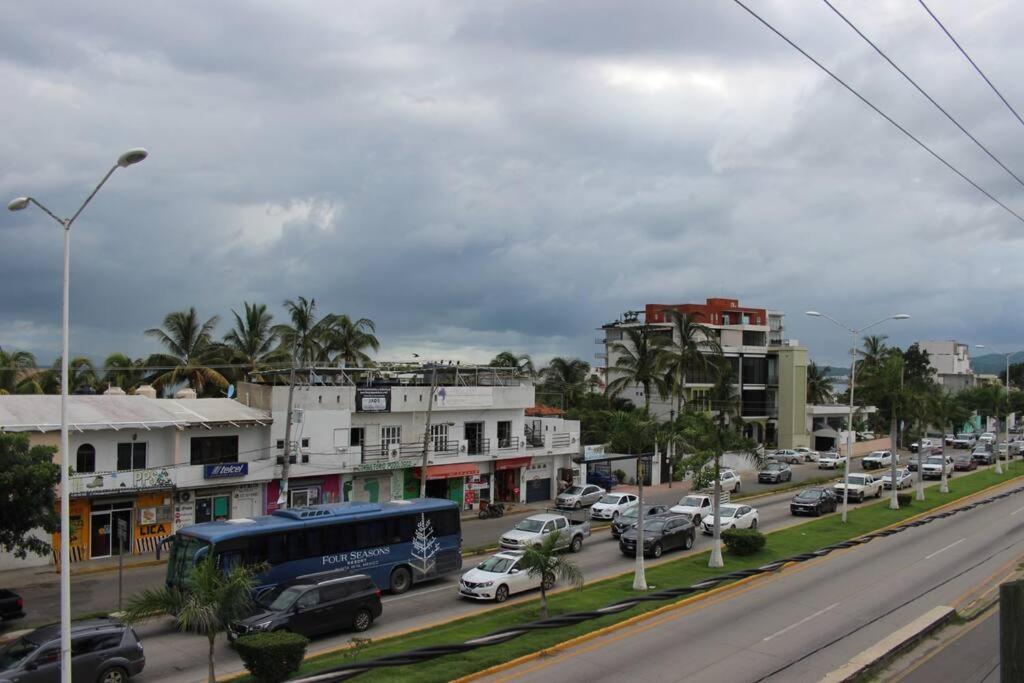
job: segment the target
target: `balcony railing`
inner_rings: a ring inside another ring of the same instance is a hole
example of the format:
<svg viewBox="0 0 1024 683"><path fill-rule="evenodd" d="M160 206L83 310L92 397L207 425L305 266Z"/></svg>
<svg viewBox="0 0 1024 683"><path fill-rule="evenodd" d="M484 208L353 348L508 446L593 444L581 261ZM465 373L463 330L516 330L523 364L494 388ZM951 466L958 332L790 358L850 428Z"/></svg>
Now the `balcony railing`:
<svg viewBox="0 0 1024 683"><path fill-rule="evenodd" d="M497 441L498 449L501 450L515 450L520 447L521 439L517 436L511 436L503 439L499 437Z"/></svg>
<svg viewBox="0 0 1024 683"><path fill-rule="evenodd" d="M553 448L561 448L568 447L571 443L571 437L569 433L565 432L554 433L551 440Z"/></svg>

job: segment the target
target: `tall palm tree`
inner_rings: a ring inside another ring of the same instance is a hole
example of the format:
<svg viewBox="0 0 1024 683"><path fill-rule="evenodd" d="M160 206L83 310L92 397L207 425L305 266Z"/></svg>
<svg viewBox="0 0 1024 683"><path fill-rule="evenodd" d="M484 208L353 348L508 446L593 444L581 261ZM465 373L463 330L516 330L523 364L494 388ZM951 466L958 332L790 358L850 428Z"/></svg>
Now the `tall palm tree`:
<svg viewBox="0 0 1024 683"><path fill-rule="evenodd" d="M489 362L489 366L494 367L515 368L524 374L532 377L535 373L535 369L530 355L526 354L517 355L511 351L506 350L499 353Z"/></svg>
<svg viewBox="0 0 1024 683"><path fill-rule="evenodd" d="M124 620L131 623L166 615L172 616L179 631L198 633L206 636L208 640L208 682L215 683L216 679L214 654L217 635L225 631L230 623L248 615L252 606L251 594L255 584L251 570L239 564L227 572L217 567L212 554L190 569L186 577L184 589L164 587L144 590L130 598L124 613Z"/></svg>
<svg viewBox="0 0 1024 683"><path fill-rule="evenodd" d="M274 346L278 336L272 324L273 319L265 304L243 302L243 316L233 309L234 326L224 337L225 344L231 355L234 362L244 364L248 372L254 372L260 368L275 362L286 362L289 357Z"/></svg>
<svg viewBox="0 0 1024 683"><path fill-rule="evenodd" d="M864 399L877 407L876 418L880 425L888 425L891 437L891 449L894 455L897 451L897 425L902 418L912 418L918 426L922 437L926 431L929 417L923 397L914 394L919 387L907 384L904 380L904 360L902 354L887 354L871 372L865 374L862 393ZM890 508L898 509L898 500L895 487L890 502ZM896 458L893 456L890 475L895 482ZM919 472L919 497L923 497L920 481L921 477Z"/></svg>
<svg viewBox="0 0 1024 683"><path fill-rule="evenodd" d="M71 359L68 365L68 389L69 393L83 392L87 393L91 390L95 390L99 382L97 374L91 360L83 356L79 356ZM37 374L36 378L42 389L42 393L53 394L61 393L61 357L57 357L49 369Z"/></svg>
<svg viewBox="0 0 1024 683"><path fill-rule="evenodd" d="M38 380L36 368L36 357L28 351L5 351L0 347L0 395L15 394L31 394L44 393Z"/></svg>
<svg viewBox="0 0 1024 683"><path fill-rule="evenodd" d="M861 349L857 350L857 353L860 358L858 372L867 375L879 367L891 350L885 343L888 335L865 335L862 341L863 345Z"/></svg>
<svg viewBox="0 0 1024 683"><path fill-rule="evenodd" d="M127 392L134 390L140 383L142 379L142 371L138 369L142 361L136 361L122 353L116 352L107 356L103 363L104 371L102 383L108 386L116 386Z"/></svg>
<svg viewBox="0 0 1024 683"><path fill-rule="evenodd" d="M831 369L829 366L819 367L814 361L810 361L807 367L807 378L806 399L808 404L818 405L822 405L830 401L834 392L833 380L829 373Z"/></svg>
<svg viewBox="0 0 1024 683"><path fill-rule="evenodd" d="M581 398L587 390L587 381L590 370L590 364L580 359L572 359L560 357L551 358L549 365L541 371L541 376L546 387L562 394L565 398L565 407L567 408L577 405Z"/></svg>
<svg viewBox="0 0 1024 683"><path fill-rule="evenodd" d="M284 305L292 324L276 324L271 330L277 335L281 346L298 365L310 366L318 362L327 362L324 340L325 331L332 323L334 317L329 314L321 318L317 318L317 306L315 298L309 299L300 296L295 300L285 300Z"/></svg>
<svg viewBox="0 0 1024 683"><path fill-rule="evenodd" d="M329 316L332 318L323 331L323 345L332 363L349 367L367 367L373 363L366 350L379 351L380 345L375 333L375 324L371 319L363 318L354 321L347 314Z"/></svg>
<svg viewBox="0 0 1024 683"><path fill-rule="evenodd" d="M615 341L610 346L610 350L619 354L612 368L618 376L608 381L607 388L609 396L616 396L629 387L639 383L644 389L644 409L649 412L652 385L657 386L659 393L667 394L664 377L662 373L664 362L663 350L667 340L663 337L653 334L649 328L641 327L625 328L626 341Z"/></svg>
<svg viewBox="0 0 1024 683"><path fill-rule="evenodd" d="M570 584L578 589L582 588L584 580L583 572L561 550L562 544L559 533L549 534L538 544L528 546L524 551L519 566L521 570L525 570L530 577L540 578L540 619L548 619L547 592L554 584L557 579Z"/></svg>
<svg viewBox="0 0 1024 683"><path fill-rule="evenodd" d="M690 315L676 311L671 311L672 336L662 350L664 367L667 372L663 385L674 393L676 398L676 414L681 414L685 397L688 377L692 377L694 373L709 374L715 369L717 360L722 354L722 350L713 330L705 325L693 321Z"/></svg>
<svg viewBox="0 0 1024 683"><path fill-rule="evenodd" d="M146 361L146 365L167 368L155 371L152 383L156 389L170 388L184 381L200 395L213 387L225 389L229 383L221 373L206 365L222 351L212 340L213 331L219 321L219 316L214 316L202 323L194 307L188 310L169 313L163 321L163 328L153 328L146 330L145 334L156 339L167 349L167 353L152 354Z"/></svg>

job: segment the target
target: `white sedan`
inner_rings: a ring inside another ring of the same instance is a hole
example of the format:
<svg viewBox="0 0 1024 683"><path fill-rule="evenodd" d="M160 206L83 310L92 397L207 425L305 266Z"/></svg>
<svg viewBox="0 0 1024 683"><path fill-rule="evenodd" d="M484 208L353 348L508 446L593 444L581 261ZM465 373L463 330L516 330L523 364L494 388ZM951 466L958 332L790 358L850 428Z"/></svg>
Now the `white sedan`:
<svg viewBox="0 0 1024 683"><path fill-rule="evenodd" d="M897 491L911 486L913 482L913 474L906 468L899 468L896 472ZM887 473L881 477L883 488L888 490L892 490L892 478L891 473Z"/></svg>
<svg viewBox="0 0 1024 683"><path fill-rule="evenodd" d="M592 519L598 520L602 519L609 520L613 519L630 507L637 504L639 498L635 495L630 493L608 493L593 504L590 510L590 515Z"/></svg>
<svg viewBox="0 0 1024 683"><path fill-rule="evenodd" d="M480 600L492 600L496 602L504 602L512 594L539 588L541 584L540 576L532 576L520 566L524 551L502 551L485 560L462 576L459 583L459 596ZM550 589L554 584L554 579L549 577L544 587Z"/></svg>
<svg viewBox="0 0 1024 683"><path fill-rule="evenodd" d="M722 504L720 518L720 528L723 532L728 529L743 529L748 528L757 529L759 516L757 509L746 505L736 504ZM713 535L714 512L709 512L703 519L701 524L702 532L707 535Z"/></svg>
<svg viewBox="0 0 1024 683"><path fill-rule="evenodd" d="M819 456L819 452L815 450L810 449L806 447L797 447L793 449L803 457L806 462L814 462L818 460Z"/></svg>

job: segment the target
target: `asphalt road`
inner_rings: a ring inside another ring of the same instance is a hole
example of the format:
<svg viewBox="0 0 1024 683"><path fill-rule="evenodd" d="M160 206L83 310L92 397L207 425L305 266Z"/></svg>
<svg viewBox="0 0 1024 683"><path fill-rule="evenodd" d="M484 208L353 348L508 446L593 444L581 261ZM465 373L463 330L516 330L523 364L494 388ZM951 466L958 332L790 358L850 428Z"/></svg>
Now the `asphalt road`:
<svg viewBox="0 0 1024 683"><path fill-rule="evenodd" d="M1000 683L999 662L999 610L995 609L987 615L967 626L958 635L929 657L892 681L892 683L934 683L938 681L955 681L959 683Z"/></svg>
<svg viewBox="0 0 1024 683"><path fill-rule="evenodd" d="M652 680L697 682L816 682L860 653L937 605L950 605L1007 562L1019 557L1024 547L1024 527L1020 523L1024 509L1024 494L1016 496L813 561L726 591L720 595L613 632L557 654L503 672L486 680L527 682ZM925 680L962 680L943 675Z"/></svg>

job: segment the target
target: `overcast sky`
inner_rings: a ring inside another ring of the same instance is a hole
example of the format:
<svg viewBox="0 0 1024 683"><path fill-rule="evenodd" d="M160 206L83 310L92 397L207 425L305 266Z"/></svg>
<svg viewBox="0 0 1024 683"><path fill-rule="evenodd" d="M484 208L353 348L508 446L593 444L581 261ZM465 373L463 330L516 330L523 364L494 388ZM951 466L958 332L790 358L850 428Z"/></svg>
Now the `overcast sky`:
<svg viewBox="0 0 1024 683"><path fill-rule="evenodd" d="M33 195L61 214L72 212L123 149L144 145L152 155L141 165L118 171L74 227L72 255L72 354L101 358L114 350L141 356L157 349L142 333L172 311L195 306L203 316L222 315L221 334L243 301L266 302L280 320L285 298L315 297L321 309L376 320L382 358L434 357L481 361L506 348L545 360L556 354L594 359L596 327L646 303L685 303L720 295L787 313L787 330L821 363L846 364L849 336L802 311L816 308L856 326L899 311L913 318L882 327L898 345L936 337L1019 349L1023 226L883 121L731 1L711 1L373 2L128 3L5 2L0 25L0 119L0 196ZM752 6L1011 207L1024 212L1022 189L928 104L822 3L754 1ZM915 1L836 4L1017 173L1024 176L1024 126L1015 120ZM35 209L0 215L0 346L32 350L46 363L59 351L60 228ZM1008 1L931 0L929 4L1013 104L1024 109L1022 6Z"/></svg>

